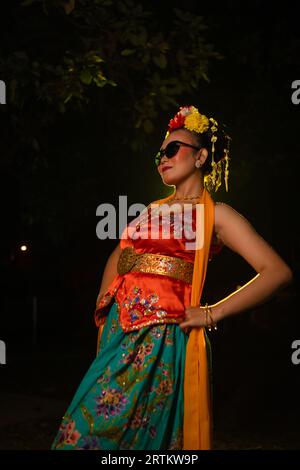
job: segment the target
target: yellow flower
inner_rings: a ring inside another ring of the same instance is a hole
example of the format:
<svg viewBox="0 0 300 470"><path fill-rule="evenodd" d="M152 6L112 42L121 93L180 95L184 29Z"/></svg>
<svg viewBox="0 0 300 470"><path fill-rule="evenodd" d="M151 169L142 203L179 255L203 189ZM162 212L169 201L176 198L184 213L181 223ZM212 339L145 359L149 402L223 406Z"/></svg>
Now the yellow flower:
<svg viewBox="0 0 300 470"><path fill-rule="evenodd" d="M194 111L185 118L185 122L184 126L187 130L194 131L198 133L202 133L206 131L209 127L209 122L208 118L204 115L200 114L198 111Z"/></svg>

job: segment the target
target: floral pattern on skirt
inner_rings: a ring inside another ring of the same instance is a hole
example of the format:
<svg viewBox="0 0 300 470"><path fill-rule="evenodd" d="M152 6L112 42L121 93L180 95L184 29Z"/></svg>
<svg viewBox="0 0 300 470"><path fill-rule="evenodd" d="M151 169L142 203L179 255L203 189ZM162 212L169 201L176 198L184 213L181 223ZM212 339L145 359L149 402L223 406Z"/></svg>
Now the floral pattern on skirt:
<svg viewBox="0 0 300 470"><path fill-rule="evenodd" d="M57 435L52 446L55 450L122 450L128 449L141 450L179 450L183 448L184 374L185 356L188 337L180 328L178 324L151 325L125 334L119 324L117 306L115 302L110 309L101 336L99 352L82 381L63 419Z"/></svg>

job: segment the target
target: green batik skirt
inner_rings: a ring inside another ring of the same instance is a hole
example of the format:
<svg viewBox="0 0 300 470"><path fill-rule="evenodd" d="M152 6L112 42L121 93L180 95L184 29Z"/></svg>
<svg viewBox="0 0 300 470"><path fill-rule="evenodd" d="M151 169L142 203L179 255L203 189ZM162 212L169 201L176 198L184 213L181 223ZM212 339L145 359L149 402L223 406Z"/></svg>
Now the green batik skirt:
<svg viewBox="0 0 300 470"><path fill-rule="evenodd" d="M184 377L185 354L188 337L177 324L152 325L127 333L122 330L118 318L117 305L115 302L110 309L101 336L99 352L83 379L62 421L60 428L52 446L55 450L122 450L126 449L143 450L179 450L183 448Z"/></svg>

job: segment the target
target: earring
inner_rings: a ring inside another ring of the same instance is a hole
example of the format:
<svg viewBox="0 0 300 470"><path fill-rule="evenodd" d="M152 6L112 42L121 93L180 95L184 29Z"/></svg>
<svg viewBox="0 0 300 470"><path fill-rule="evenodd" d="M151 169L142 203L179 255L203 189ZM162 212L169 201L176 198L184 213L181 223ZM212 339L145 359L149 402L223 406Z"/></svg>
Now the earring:
<svg viewBox="0 0 300 470"><path fill-rule="evenodd" d="M201 167L201 164L199 160L196 160L195 165L198 169L199 168Z"/></svg>

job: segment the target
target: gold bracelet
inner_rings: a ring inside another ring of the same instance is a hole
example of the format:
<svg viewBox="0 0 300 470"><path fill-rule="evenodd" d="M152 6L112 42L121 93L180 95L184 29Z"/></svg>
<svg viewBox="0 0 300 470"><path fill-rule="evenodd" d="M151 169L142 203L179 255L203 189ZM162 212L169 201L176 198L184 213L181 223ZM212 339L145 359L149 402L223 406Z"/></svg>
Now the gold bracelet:
<svg viewBox="0 0 300 470"><path fill-rule="evenodd" d="M214 320L212 315L212 311L211 307L208 306L208 303L205 304L206 320L206 326L208 329L208 331L211 331L213 328L216 332L217 328L217 324ZM209 315L210 320L210 324L208 326L208 322L207 319Z"/></svg>

